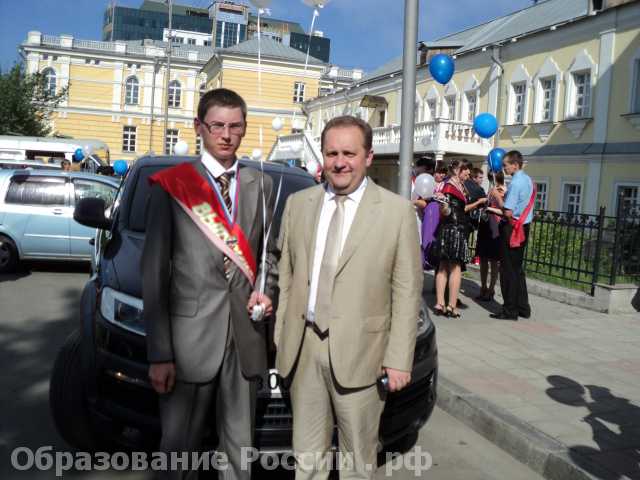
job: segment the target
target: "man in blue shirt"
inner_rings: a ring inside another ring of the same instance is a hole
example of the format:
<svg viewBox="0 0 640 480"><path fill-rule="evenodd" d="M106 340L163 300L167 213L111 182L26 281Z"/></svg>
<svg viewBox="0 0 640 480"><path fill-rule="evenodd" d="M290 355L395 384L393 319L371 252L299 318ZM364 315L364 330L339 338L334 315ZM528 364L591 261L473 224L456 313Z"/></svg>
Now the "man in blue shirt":
<svg viewBox="0 0 640 480"><path fill-rule="evenodd" d="M525 274L523 267L524 253L529 234L529 229L533 216L533 208L529 209L523 227L525 239L519 247L511 247L510 240L513 229L512 221L516 220L524 214L531 200L534 190L533 181L522 169L523 165L523 158L521 152L513 150L507 153L503 160L503 167L506 174L511 175L512 179L507 191L503 208L504 219L500 225L501 260L500 267L500 283L504 304L501 312L490 315L494 318L516 320L520 317L529 318L531 313L528 297Z"/></svg>

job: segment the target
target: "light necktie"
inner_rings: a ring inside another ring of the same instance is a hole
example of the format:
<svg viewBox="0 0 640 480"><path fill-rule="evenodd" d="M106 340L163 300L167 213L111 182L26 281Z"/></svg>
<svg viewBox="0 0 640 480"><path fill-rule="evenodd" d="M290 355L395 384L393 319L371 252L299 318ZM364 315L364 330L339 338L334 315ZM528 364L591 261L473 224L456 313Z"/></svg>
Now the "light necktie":
<svg viewBox="0 0 640 480"><path fill-rule="evenodd" d="M230 195L230 188L232 173L228 172L225 172L216 179L217 182L220 188L221 195L226 206L230 216L234 215L233 214L232 207L232 203ZM228 280L231 265L231 261L228 256L224 255L223 258L225 275Z"/></svg>
<svg viewBox="0 0 640 480"><path fill-rule="evenodd" d="M331 311L332 296L335 277L339 259L343 233L344 221L344 203L347 198L345 195L336 195L333 199L336 203L336 208L332 216L325 241L325 249L321 264L316 301L314 312L314 321L319 332L324 333L328 330Z"/></svg>

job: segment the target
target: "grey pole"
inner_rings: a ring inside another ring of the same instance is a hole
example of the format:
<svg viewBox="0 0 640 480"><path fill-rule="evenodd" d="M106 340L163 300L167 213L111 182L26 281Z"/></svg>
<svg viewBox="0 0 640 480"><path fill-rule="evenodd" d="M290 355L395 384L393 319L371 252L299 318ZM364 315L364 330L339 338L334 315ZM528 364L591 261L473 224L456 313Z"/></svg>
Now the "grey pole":
<svg viewBox="0 0 640 480"><path fill-rule="evenodd" d="M164 127L164 133L163 137L166 143L166 138L168 126L169 102L169 89L170 77L171 65L172 43L172 6L173 2L172 0L168 0L169 10L168 14L169 16L168 26L169 32L168 44L167 53L167 63L165 85L165 95L166 93L165 102Z"/></svg>
<svg viewBox="0 0 640 480"><path fill-rule="evenodd" d="M399 194L406 198L410 198L410 189L411 167L413 159L414 135L416 76L417 50L418 15L418 0L405 0L404 39L403 66L402 99L400 145L399 186Z"/></svg>
<svg viewBox="0 0 640 480"><path fill-rule="evenodd" d="M159 69L160 64L160 60L157 56L155 59L154 57L152 84L151 108L150 115L150 124L149 147L149 153L153 153L153 137L154 119L155 99L156 77L157 73Z"/></svg>

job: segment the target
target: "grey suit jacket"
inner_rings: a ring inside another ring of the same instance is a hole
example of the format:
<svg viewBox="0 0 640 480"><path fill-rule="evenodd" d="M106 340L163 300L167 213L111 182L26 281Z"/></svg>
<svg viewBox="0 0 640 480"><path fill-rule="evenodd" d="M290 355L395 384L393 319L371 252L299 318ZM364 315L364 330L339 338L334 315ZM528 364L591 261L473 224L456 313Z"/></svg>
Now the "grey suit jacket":
<svg viewBox="0 0 640 480"><path fill-rule="evenodd" d="M266 355L265 325L252 322L245 308L253 286L233 263L231 277L228 281L224 273L223 254L210 242L178 204L156 183L152 188L147 207L145 240L141 263L143 283L144 318L147 330L147 350L149 363L175 361L178 381L201 383L210 381L215 377L222 362L228 335L232 335L238 350L243 374L248 377L260 376L267 368ZM259 267L263 240L263 216L260 171L240 165L238 171L239 202L237 219L247 237ZM268 245L266 293L273 299L277 293L277 270L274 241ZM271 178L265 174L264 185L268 206L267 218L270 222L273 209L273 191ZM199 161L193 164L202 176L210 183L203 165ZM258 272L257 287L260 278L265 272Z"/></svg>

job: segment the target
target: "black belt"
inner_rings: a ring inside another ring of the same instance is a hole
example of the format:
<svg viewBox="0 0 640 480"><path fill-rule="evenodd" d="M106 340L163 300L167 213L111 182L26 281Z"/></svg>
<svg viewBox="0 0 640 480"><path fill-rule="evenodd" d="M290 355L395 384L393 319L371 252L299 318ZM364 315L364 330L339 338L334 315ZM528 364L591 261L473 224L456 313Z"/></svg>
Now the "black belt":
<svg viewBox="0 0 640 480"><path fill-rule="evenodd" d="M323 340L327 338L329 334L328 328L325 332L321 332L318 327L316 323L308 320L305 320L305 327L311 328L318 337L322 340Z"/></svg>

